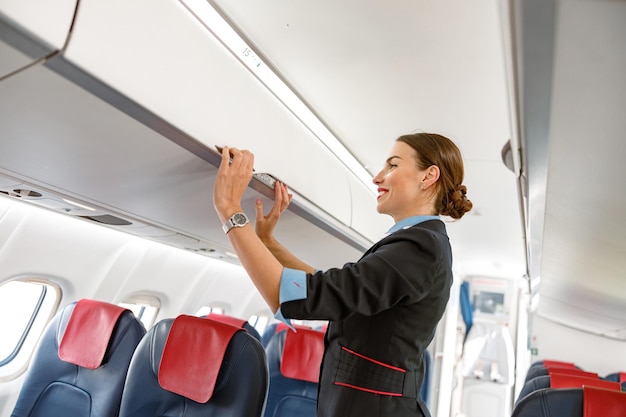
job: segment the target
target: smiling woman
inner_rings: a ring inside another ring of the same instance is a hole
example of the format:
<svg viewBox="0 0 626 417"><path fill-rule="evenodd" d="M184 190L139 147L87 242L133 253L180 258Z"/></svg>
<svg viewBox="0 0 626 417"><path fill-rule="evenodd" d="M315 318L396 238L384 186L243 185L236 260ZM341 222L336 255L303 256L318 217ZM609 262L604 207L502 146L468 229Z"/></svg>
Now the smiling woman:
<svg viewBox="0 0 626 417"><path fill-rule="evenodd" d="M424 376L424 352L432 340L436 326L443 314L452 284L452 256L445 226L439 218L440 214L460 218L473 206L464 194L462 157L454 143L441 135L423 133L401 137L395 142L384 169L373 179L379 190L378 211L391 216L396 223L384 238L374 245L356 262L326 271L318 271L301 261L271 235L274 227L292 199L283 184L278 183L275 189L275 203L267 216L257 204L256 229L258 237L247 220L238 227L225 230L238 256L257 288L279 320L288 318L328 320L327 341L319 383L318 416L430 416L428 409L419 395ZM253 172L254 157L250 151L224 147L213 192L215 209L223 221L234 216L243 216L241 198Z"/></svg>
<svg viewBox="0 0 626 417"><path fill-rule="evenodd" d="M399 136L391 152L391 156L387 158L386 165L374 179L374 183L378 185L378 212L392 216L396 222L413 215L428 215L439 214L458 219L472 209L472 202L466 198L467 188L463 185L464 169L460 151L452 141L441 135L425 133ZM396 203L384 203L390 199ZM389 198L390 186L393 192Z"/></svg>

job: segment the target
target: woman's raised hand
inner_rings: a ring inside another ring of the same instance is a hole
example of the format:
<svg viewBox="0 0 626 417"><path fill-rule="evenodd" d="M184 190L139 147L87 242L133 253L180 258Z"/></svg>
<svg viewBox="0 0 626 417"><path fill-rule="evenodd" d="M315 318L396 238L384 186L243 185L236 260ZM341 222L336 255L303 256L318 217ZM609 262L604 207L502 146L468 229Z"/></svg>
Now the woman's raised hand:
<svg viewBox="0 0 626 417"><path fill-rule="evenodd" d="M224 146L222 150L222 159L219 167L217 173L213 191L213 202L217 213L220 217L223 222L236 212L241 211L241 199L251 179L253 172L254 156L250 151Z"/></svg>
<svg viewBox="0 0 626 417"><path fill-rule="evenodd" d="M264 215L262 201L259 199L256 200L256 212L255 229L256 233L263 242L267 243L273 240L273 232L280 216L287 208L293 196L293 195L289 193L286 185L277 181L275 183L275 198L273 206L267 215Z"/></svg>

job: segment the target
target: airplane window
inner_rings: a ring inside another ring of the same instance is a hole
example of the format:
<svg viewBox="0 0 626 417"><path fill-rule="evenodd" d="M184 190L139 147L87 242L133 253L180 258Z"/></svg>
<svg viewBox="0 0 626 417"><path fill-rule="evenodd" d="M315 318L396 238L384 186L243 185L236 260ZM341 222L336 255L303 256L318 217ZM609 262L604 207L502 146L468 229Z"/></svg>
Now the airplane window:
<svg viewBox="0 0 626 417"><path fill-rule="evenodd" d="M3 333L0 345L0 378L10 378L18 375L26 368L30 355L35 347L37 342L47 323L56 310L60 299L61 292L56 285L38 280L19 279L10 281L0 285L0 327Z"/></svg>
<svg viewBox="0 0 626 417"><path fill-rule="evenodd" d="M266 328L269 323L269 317L268 317L264 315L252 315L248 321L259 333L259 334L263 334Z"/></svg>
<svg viewBox="0 0 626 417"><path fill-rule="evenodd" d="M156 297L149 295L136 295L127 299L122 302L118 303L119 306L131 310L142 323L146 329L150 329L155 321L160 308L160 300Z"/></svg>
<svg viewBox="0 0 626 417"><path fill-rule="evenodd" d="M225 314L225 310L223 307L219 306L202 306L196 311L195 316L200 317L206 316L211 313L216 314Z"/></svg>

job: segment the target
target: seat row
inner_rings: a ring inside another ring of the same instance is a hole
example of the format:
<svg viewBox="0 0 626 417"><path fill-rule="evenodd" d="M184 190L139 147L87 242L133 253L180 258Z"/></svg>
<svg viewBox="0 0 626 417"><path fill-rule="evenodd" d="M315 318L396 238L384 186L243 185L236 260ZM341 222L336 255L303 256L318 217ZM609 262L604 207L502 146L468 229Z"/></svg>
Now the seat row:
<svg viewBox="0 0 626 417"><path fill-rule="evenodd" d="M527 372L524 385L516 401L512 417L617 417L626 415L626 390L626 373L615 373L602 378L596 373L583 370L574 363L550 360L534 362Z"/></svg>
<svg viewBox="0 0 626 417"><path fill-rule="evenodd" d="M70 417L140 417L167 416L278 417L287 415L314 416L316 411L317 382L323 346L323 332L300 327L297 332L274 328L266 335L267 345L264 349L257 331L245 321L227 316L213 315L203 318L184 315L160 321L147 332L131 311L109 303L84 299L66 306L55 316L46 329L35 353L11 417L39 417L54 415ZM301 360L301 354L306 355L306 361Z"/></svg>

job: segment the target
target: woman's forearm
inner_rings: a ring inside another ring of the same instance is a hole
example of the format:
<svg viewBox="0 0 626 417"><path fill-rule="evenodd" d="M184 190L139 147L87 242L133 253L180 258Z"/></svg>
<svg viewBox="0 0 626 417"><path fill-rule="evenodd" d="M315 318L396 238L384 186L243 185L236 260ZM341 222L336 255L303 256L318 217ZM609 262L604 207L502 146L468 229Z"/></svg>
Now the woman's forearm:
<svg viewBox="0 0 626 417"><path fill-rule="evenodd" d="M281 264L264 245L249 223L241 227L236 227L229 230L227 235L241 263L262 296L272 311L276 312L279 307L280 282L283 268ZM249 151L226 147L222 148L222 159L216 175L213 191L213 205L222 223L223 223L234 214L242 211L240 202L252 176L254 157Z"/></svg>
<svg viewBox="0 0 626 417"><path fill-rule="evenodd" d="M308 273L314 273L315 269L297 257L279 242L275 238L261 240L263 243L276 259L285 267L304 271Z"/></svg>
<svg viewBox="0 0 626 417"><path fill-rule="evenodd" d="M240 228L233 228L227 235L242 265L258 290L270 308L275 313L279 307L279 301L280 281L282 274L283 266L280 262L261 241L255 233L250 224Z"/></svg>

